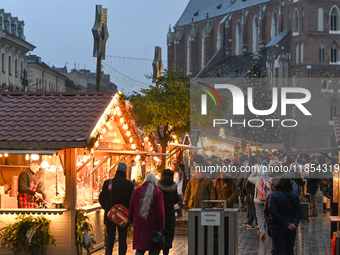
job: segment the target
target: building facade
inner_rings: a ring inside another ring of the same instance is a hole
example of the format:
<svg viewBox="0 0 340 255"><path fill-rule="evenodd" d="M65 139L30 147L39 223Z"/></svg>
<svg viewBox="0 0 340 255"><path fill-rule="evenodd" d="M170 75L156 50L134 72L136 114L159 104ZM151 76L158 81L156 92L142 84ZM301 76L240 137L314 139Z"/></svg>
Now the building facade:
<svg viewBox="0 0 340 255"><path fill-rule="evenodd" d="M28 92L65 92L65 82L67 78L65 75L55 70L49 66L45 63L41 61L41 57L34 55L28 55L27 58L27 77L28 85L25 91Z"/></svg>
<svg viewBox="0 0 340 255"><path fill-rule="evenodd" d="M200 77L206 70L209 74L204 77L230 77L232 72L237 71L231 68L238 58L245 58L255 53L260 54L268 74L272 87L304 87L311 91L314 102L306 105L313 115L299 124L299 128L293 130L283 129L283 139L287 149L297 149L317 147L322 149L336 144L333 133L333 117L339 112L340 102L340 86L338 78L340 78L340 3L336 1L294 0L232 0L228 1L216 0L190 0L186 8L175 26L169 29L167 37L168 49L168 69L182 72L192 77ZM294 118L298 120L303 117L301 111L293 106L288 106L286 118ZM315 80L307 84L302 78L314 78Z"/></svg>
<svg viewBox="0 0 340 255"><path fill-rule="evenodd" d="M26 61L26 56L27 52L34 50L35 46L29 43L25 40L24 29L24 21L19 21L17 17L12 17L11 13L5 13L4 9L0 9L0 91L23 91L23 86L22 84L25 77Z"/></svg>

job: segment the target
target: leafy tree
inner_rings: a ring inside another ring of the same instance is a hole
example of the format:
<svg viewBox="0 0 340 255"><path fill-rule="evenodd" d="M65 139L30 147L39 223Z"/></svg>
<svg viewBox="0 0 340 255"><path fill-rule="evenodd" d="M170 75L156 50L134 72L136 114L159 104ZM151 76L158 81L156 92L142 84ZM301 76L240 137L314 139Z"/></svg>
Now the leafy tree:
<svg viewBox="0 0 340 255"><path fill-rule="evenodd" d="M143 130L148 133L156 132L163 152L165 154L168 143L169 142L173 141L173 135L180 135L190 131L190 83L189 78L179 73L165 70L162 76L157 79L157 86L150 85L148 89L142 89L141 93L133 92L129 99L133 105L133 112L138 116L137 125L139 126L143 126ZM165 156L162 157L161 169L165 169Z"/></svg>

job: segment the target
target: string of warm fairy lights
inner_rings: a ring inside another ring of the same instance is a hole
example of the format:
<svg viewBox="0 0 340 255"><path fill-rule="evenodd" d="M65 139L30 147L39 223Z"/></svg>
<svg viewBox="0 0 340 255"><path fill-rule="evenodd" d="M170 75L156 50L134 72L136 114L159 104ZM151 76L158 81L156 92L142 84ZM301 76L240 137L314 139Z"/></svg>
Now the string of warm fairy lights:
<svg viewBox="0 0 340 255"><path fill-rule="evenodd" d="M89 141L87 148L93 153L95 148L99 147L99 139L101 138L101 134L105 134L108 130L108 128L110 117L112 120L117 119L122 126L125 133L124 135L127 137L131 147L129 148L132 150L143 150L142 144L139 138L139 136L134 126L134 122L130 118L126 104L123 98L124 94L119 91L115 95L107 107L97 123L95 127L91 133Z"/></svg>

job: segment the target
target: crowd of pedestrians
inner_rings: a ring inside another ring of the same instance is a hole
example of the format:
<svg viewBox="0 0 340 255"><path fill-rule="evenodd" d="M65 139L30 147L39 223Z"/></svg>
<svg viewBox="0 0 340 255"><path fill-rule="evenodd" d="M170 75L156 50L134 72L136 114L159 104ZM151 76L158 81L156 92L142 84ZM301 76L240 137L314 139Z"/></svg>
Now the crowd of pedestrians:
<svg viewBox="0 0 340 255"><path fill-rule="evenodd" d="M247 211L247 220L243 222L250 229L258 228L259 239L272 238L272 254L292 254L298 225L302 215L300 202L309 202L310 212L309 217L318 216L316 194L319 189L324 193L324 210L331 209L332 215L337 215L337 207L332 200L332 164L337 164L338 158L327 155L315 154L289 156L268 150L268 152L246 155L240 152L238 157L223 160L215 155L208 158L197 154L193 159L192 177L188 179L183 168L179 167L182 162L174 161L170 169L163 170L162 177L157 181L155 174L149 173L140 187L134 188L132 183L126 179L126 166L123 162L118 165L116 175L110 182L105 180L99 200L106 214L114 204L122 204L129 210L128 217L129 223L133 225L133 249L136 249L136 254L143 254L147 251L151 254L159 254L160 250L152 245L151 240L156 230L161 231L165 239L163 247L163 254L169 254L175 234L176 218L182 217L184 205L188 209L201 208L203 200L224 200L227 208L233 208L238 200L240 208ZM128 227L119 227L105 216L105 221L107 234L106 247L106 254L112 254L112 249L115 241L116 229L118 229L119 255L125 255L127 249L126 240ZM202 171L197 171L198 167L215 165L225 167L232 166L239 170L242 166L252 171L220 172L207 173ZM276 166L285 166L285 171L273 171ZM208 206L222 208L222 203L213 203ZM336 231L336 226L332 225L332 231Z"/></svg>

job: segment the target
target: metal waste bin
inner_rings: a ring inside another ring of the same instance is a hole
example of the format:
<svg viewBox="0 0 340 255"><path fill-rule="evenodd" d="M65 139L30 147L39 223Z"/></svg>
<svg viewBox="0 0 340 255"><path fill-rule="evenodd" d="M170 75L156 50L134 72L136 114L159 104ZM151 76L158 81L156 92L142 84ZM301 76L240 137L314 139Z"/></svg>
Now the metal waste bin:
<svg viewBox="0 0 340 255"><path fill-rule="evenodd" d="M188 211L188 255L196 255L200 254L205 255L238 255L238 209L226 209L226 200L206 200L202 202L202 209L192 209ZM217 202L223 203L223 208L206 208L207 204L219 203Z"/></svg>

